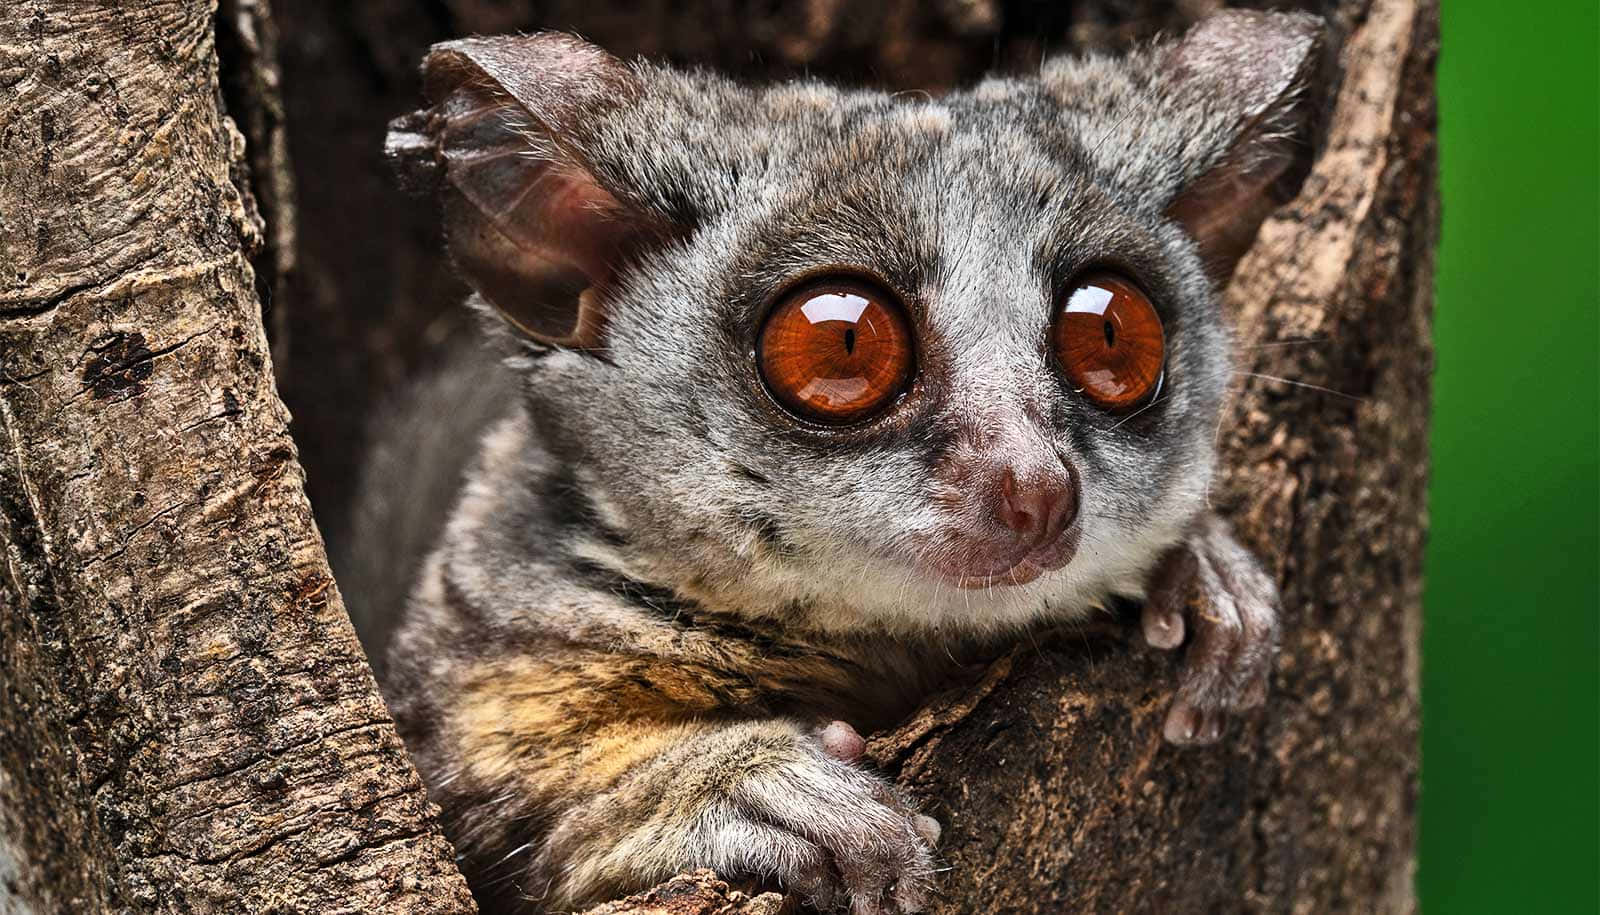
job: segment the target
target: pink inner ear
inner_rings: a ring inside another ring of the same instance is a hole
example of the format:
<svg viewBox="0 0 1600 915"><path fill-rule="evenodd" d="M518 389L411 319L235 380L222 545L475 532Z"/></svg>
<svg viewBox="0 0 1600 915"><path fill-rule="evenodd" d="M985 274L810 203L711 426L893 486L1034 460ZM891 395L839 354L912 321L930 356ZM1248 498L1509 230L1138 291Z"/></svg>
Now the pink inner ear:
<svg viewBox="0 0 1600 915"><path fill-rule="evenodd" d="M1287 146L1280 149L1254 149L1234 152L1223 162L1185 189L1168 207L1167 216L1183 226L1199 248L1207 271L1217 283L1225 283L1239 260L1249 248L1261 223L1283 200L1271 188L1294 162Z"/></svg>
<svg viewBox="0 0 1600 915"><path fill-rule="evenodd" d="M563 262L587 276L592 286L602 286L609 281L625 252L624 243L627 234L623 207L615 197L596 183L590 176L574 169L547 165L539 176L527 184L520 199L513 203L506 214L507 225L516 227L514 232L549 252L552 259Z"/></svg>
<svg viewBox="0 0 1600 915"><path fill-rule="evenodd" d="M518 124L508 102L491 102L450 118L443 147L449 183L518 248L587 275L594 285L607 281L625 233L625 210L618 200L580 166L559 160L559 153L529 135L538 128Z"/></svg>
<svg viewBox="0 0 1600 915"><path fill-rule="evenodd" d="M618 200L584 173L557 163L529 158L525 154L506 161L483 160L450 180L461 191L462 205L446 212L455 259L469 281L520 330L546 343L579 348L596 348L603 325L599 297L628 253L630 225Z"/></svg>
<svg viewBox="0 0 1600 915"><path fill-rule="evenodd" d="M1180 192L1167 208L1167 216L1184 226L1199 247L1208 272L1219 283L1225 282L1252 242L1261 223L1288 196L1287 179L1307 149L1302 139L1309 113L1302 92L1313 63L1322 23L1309 15L1234 10L1216 14L1193 28L1173 49L1168 63L1174 78L1186 86L1186 97L1215 99L1235 122L1232 142L1218 160Z"/></svg>
<svg viewBox="0 0 1600 915"><path fill-rule="evenodd" d="M440 106L443 124L438 133L448 186L455 191L459 205L446 207L446 226L455 259L465 278L521 331L544 342L583 348L596 347L603 323L594 307L639 233L641 221L578 164L563 155L509 98L489 90L464 89ZM587 288L598 292L579 296Z"/></svg>
<svg viewBox="0 0 1600 915"><path fill-rule="evenodd" d="M410 168L427 150L432 153L424 178L442 174L445 225L452 255L463 277L520 331L544 343L581 348L599 347L605 294L623 261L660 225L600 185L581 150L584 126L642 91L631 69L607 53L565 34L544 34L458 40L435 46L424 63L424 80L434 106L422 116L398 122L399 156Z"/></svg>

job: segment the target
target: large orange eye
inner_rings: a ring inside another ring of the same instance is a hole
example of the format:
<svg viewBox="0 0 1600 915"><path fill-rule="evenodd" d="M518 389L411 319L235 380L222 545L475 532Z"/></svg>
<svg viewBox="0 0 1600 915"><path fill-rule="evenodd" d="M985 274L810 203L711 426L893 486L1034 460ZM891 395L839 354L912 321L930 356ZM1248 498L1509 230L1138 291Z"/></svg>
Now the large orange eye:
<svg viewBox="0 0 1600 915"><path fill-rule="evenodd" d="M865 284L834 278L806 286L784 297L770 313L760 334L757 356L762 377L776 398L789 410L807 419L833 424L858 421L885 407L906 389L913 373L913 339L900 305L885 293Z"/></svg>
<svg viewBox="0 0 1600 915"><path fill-rule="evenodd" d="M1102 272L1087 275L1076 283L1055 323L1052 335L1055 352L1070 381L1100 407L1120 411L1137 405L1153 392L1161 379L1164 361L1164 336L1161 320L1147 297L1130 282L1116 275Z"/></svg>

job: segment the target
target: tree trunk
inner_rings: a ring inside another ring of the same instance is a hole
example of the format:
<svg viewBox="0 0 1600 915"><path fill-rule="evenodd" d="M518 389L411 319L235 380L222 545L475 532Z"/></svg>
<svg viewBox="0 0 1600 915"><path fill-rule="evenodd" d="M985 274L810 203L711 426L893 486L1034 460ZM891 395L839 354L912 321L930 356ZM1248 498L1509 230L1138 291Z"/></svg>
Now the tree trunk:
<svg viewBox="0 0 1600 915"><path fill-rule="evenodd" d="M1124 44L1205 16L1216 1L1091 0L1057 5L1004 0L623 3L618 0L284 0L223 3L224 95L248 136L255 192L242 203L233 183L246 171L218 111L209 17L201 2L168 2L136 14L77 0L34 0L0 25L0 374L0 520L6 534L6 614L0 621L0 837L0 879L38 907L251 907L454 910L468 905L350 635L311 523L266 360L254 289L275 297L274 333L315 507L325 522L343 517L365 418L377 396L414 370L463 322L430 207L405 204L377 163L386 120L417 105L416 64L429 43L462 34L571 28L622 55L643 53L764 78L809 70L853 82L939 89L995 69L1028 70L1046 53ZM1298 199L1269 221L1226 296L1238 330L1241 375L1219 435L1225 470L1211 497L1279 576L1287 631L1269 703L1213 749L1172 749L1158 735L1177 662L1138 646L1130 625L1095 625L1026 644L996 664L977 690L938 698L902 729L873 738L870 753L944 822L942 912L1412 910L1420 604L1435 198L1433 65L1438 33L1435 0L1310 0L1328 20L1339 65L1320 156ZM700 875L608 907L607 913L769 913L773 907ZM273 11L283 40L283 110L271 61ZM254 276L241 250L263 237Z"/></svg>
<svg viewBox="0 0 1600 915"><path fill-rule="evenodd" d="M0 512L0 911L472 911L472 904L350 629L312 519L269 361L248 254L264 237L237 184L245 173L243 138L221 111L211 4L195 0L132 4L86 0L17 0L0 22Z"/></svg>

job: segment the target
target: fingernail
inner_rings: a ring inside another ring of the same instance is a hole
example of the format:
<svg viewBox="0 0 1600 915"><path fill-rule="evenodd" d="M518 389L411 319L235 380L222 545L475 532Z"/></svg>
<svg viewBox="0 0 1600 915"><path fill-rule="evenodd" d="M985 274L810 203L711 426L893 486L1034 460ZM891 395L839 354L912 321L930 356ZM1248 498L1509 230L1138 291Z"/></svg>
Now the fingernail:
<svg viewBox="0 0 1600 915"><path fill-rule="evenodd" d="M1181 615L1176 613L1153 613L1146 615L1143 627L1147 643L1153 647L1161 649L1170 649L1178 647L1183 640L1184 627Z"/></svg>
<svg viewBox="0 0 1600 915"><path fill-rule="evenodd" d="M942 825L935 819L926 815L915 815L912 820L913 827L922 839L931 847L936 847L942 835Z"/></svg>
<svg viewBox="0 0 1600 915"><path fill-rule="evenodd" d="M1188 744L1193 742L1196 735L1198 711L1185 703L1179 702L1173 705L1166 718L1163 730L1164 737L1169 742L1176 744Z"/></svg>

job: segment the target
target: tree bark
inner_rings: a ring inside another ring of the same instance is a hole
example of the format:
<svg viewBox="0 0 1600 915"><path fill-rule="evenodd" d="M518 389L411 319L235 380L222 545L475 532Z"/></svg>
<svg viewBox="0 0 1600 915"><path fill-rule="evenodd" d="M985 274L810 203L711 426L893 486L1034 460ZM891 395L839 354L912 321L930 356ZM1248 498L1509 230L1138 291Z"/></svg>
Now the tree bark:
<svg viewBox="0 0 1600 915"><path fill-rule="evenodd" d="M733 887L720 879L711 870L702 869L682 874L651 890L590 909L583 915L778 915L792 911L794 907L777 892L769 892L752 895Z"/></svg>
<svg viewBox="0 0 1600 915"><path fill-rule="evenodd" d="M1004 0L621 3L604 0L279 0L224 3L224 94L251 141L247 160L219 109L206 4L172 0L132 13L84 0L21 0L0 31L0 517L5 534L5 612L0 624L0 881L41 912L63 908L249 908L452 911L470 906L372 686L326 569L266 360L254 289L269 289L312 500L324 522L342 518L372 402L420 366L462 322L430 207L403 203L377 161L386 119L416 106L415 65L430 42L464 34L571 28L623 55L643 53L764 78L809 70L852 82L937 89L998 69L1030 70L1044 53L1120 45L1190 23L1221 5L1214 1L1087 0L1057 5ZM1329 22L1337 66L1322 149L1300 196L1269 221L1226 295L1239 334L1240 376L1219 436L1225 471L1210 497L1276 573L1285 598L1286 635L1268 705L1212 749L1172 749L1159 736L1178 662L1141 646L1127 623L1094 624L1019 646L973 690L937 698L900 730L873 738L870 753L944 823L941 912L1411 910L1432 263L1437 221L1434 164L1435 0L1308 0ZM702 874L607 907L606 913L768 913L771 897L744 897ZM286 153L271 60L273 11L282 37Z"/></svg>
<svg viewBox="0 0 1600 915"><path fill-rule="evenodd" d="M262 245L262 229L241 197L244 139L221 111L212 4L195 0L131 4L85 0L17 0L0 20L0 485L0 911L472 911L471 900L378 695L329 573L273 378L248 254Z"/></svg>

